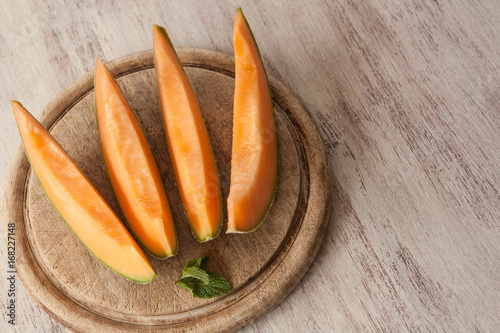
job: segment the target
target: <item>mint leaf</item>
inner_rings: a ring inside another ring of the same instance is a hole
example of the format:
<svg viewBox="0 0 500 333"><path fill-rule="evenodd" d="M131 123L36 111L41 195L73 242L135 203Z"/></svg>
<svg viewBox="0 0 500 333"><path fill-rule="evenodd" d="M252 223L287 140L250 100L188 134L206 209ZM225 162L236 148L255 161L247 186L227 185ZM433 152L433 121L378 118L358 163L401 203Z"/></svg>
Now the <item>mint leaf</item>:
<svg viewBox="0 0 500 333"><path fill-rule="evenodd" d="M189 267L196 267L200 268L204 270L206 269L206 263L208 259L208 257L205 257L201 258L196 258L191 260L186 264L184 269L188 268Z"/></svg>
<svg viewBox="0 0 500 333"><path fill-rule="evenodd" d="M230 284L225 278L218 274L210 272L207 273L210 277L210 282L207 284L203 284L198 280L196 281L191 278L184 278L178 281L178 285L188 289L192 292L193 296L199 298L211 298L223 295L231 291L232 289Z"/></svg>
<svg viewBox="0 0 500 333"><path fill-rule="evenodd" d="M208 284L209 282L209 276L207 272L202 269L195 266L191 266L193 267L185 267L181 276L181 278L185 279L186 278L193 278L198 280L203 284Z"/></svg>
<svg viewBox="0 0 500 333"><path fill-rule="evenodd" d="M178 278L177 283L178 285L191 291L194 297L201 298L211 298L223 295L231 291L232 288L228 280L216 273L206 271L206 263L209 258L206 257L202 258L196 258L189 261L183 270L182 275Z"/></svg>
<svg viewBox="0 0 500 333"><path fill-rule="evenodd" d="M202 298L211 298L215 297L220 296L229 292L233 289L230 284L225 278L220 275L216 273L208 272L210 279L210 283L207 285L197 285L193 288L192 292L195 297Z"/></svg>
<svg viewBox="0 0 500 333"><path fill-rule="evenodd" d="M190 290L194 289L196 286L201 284L199 280L195 278L189 277L185 277L187 278L182 278L177 281L177 284L181 286Z"/></svg>

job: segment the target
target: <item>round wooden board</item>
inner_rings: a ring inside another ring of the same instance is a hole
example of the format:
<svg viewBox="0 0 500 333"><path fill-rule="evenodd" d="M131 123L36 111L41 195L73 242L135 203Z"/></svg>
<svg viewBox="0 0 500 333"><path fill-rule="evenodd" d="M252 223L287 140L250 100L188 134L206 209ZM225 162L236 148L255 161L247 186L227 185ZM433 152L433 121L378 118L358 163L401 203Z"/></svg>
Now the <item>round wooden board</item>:
<svg viewBox="0 0 500 333"><path fill-rule="evenodd" d="M115 274L93 257L71 232L53 209L30 168L21 146L10 167L3 203L3 222L5 235L8 223L16 223L17 250L16 269L25 287L35 300L55 319L72 330L87 332L126 332L130 331L183 332L192 330L198 332L234 331L254 321L278 304L291 291L308 269L321 243L327 223L331 200L331 175L326 151L316 125L299 100L282 84L272 77L269 78L276 110L280 152L279 178L275 200L265 221L255 232L248 234L224 234L226 227L217 239L199 244L191 234L183 213L174 179L161 118L152 51L145 51L109 62L107 66L116 78L137 115L159 166L173 210L179 237L179 254L164 261L149 257L159 276L150 283L143 285L131 282ZM106 174L98 140L94 112L93 73L89 72L60 93L42 112L39 119L80 167L115 210L121 214ZM201 49L178 49L179 54L200 103L219 167L224 198L228 196L232 127L232 109L234 86L234 59L229 55ZM230 294L218 298L205 300L193 298L189 292L177 286L175 281L187 260L202 256L209 256L208 269L226 276L235 289Z"/></svg>

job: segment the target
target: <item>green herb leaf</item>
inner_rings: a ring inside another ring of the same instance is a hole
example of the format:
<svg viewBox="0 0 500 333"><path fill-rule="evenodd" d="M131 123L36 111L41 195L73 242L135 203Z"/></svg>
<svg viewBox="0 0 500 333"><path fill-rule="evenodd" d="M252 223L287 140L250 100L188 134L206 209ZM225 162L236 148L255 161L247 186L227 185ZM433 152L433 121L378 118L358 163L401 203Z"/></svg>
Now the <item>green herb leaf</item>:
<svg viewBox="0 0 500 333"><path fill-rule="evenodd" d="M195 266L191 266L193 267L185 267L182 274L181 278L185 279L186 278L193 278L198 280L203 284L208 284L209 282L209 276L207 272L202 269Z"/></svg>
<svg viewBox="0 0 500 333"><path fill-rule="evenodd" d="M188 268L189 267L197 267L203 269L201 270L206 270L206 265L208 258L209 257L205 257L201 258L196 258L191 260L186 264L184 269Z"/></svg>
<svg viewBox="0 0 500 333"><path fill-rule="evenodd" d="M194 297L201 298L211 298L223 295L231 291L232 288L228 280L216 273L206 271L206 263L209 258L206 257L202 258L191 259L186 265L181 276L178 278L177 283L180 286L190 290Z"/></svg>

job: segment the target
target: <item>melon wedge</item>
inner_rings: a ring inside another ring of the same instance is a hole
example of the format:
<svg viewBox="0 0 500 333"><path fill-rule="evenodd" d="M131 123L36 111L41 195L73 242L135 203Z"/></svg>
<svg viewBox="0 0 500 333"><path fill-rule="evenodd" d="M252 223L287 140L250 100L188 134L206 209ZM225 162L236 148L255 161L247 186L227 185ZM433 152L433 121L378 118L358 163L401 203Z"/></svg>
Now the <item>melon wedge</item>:
<svg viewBox="0 0 500 333"><path fill-rule="evenodd" d="M147 251L156 257L163 259L176 254L177 250L176 232L168 200L161 177L149 145L131 108L120 88L103 63L97 57L95 72L95 103L99 136L105 162L112 185L121 208L132 232Z"/></svg>
<svg viewBox="0 0 500 333"><path fill-rule="evenodd" d="M278 163L278 145L273 104L266 74L255 39L240 7L236 13L234 25L235 81L232 150L230 194L227 200L228 216L228 228L227 233L243 233L255 230L265 218L273 200L277 181Z"/></svg>
<svg viewBox="0 0 500 333"><path fill-rule="evenodd" d="M153 32L155 66L160 100L167 139L177 183L185 212L194 236L201 242L207 241L216 237L221 230L222 218L222 200L218 170L205 124L195 95L189 81L166 32L164 28L154 25Z"/></svg>
<svg viewBox="0 0 500 333"><path fill-rule="evenodd" d="M26 153L32 167L46 195L59 214L82 243L103 263L117 273L135 282L146 283L152 280L156 275L155 271L140 248L131 235L100 194L56 141L18 101L11 101L12 107Z"/></svg>

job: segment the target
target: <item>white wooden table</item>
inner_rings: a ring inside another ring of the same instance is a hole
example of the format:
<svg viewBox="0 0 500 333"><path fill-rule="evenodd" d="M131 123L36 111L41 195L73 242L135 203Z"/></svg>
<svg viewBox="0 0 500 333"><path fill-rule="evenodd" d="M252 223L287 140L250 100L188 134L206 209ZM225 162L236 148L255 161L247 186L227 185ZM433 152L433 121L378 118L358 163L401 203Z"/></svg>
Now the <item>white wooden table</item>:
<svg viewBox="0 0 500 333"><path fill-rule="evenodd" d="M493 0L468 1L420 0L403 2L394 0L274 1L56 1L0 0L0 186L4 187L9 164L20 142L8 101L16 98L36 115L63 88L93 67L96 56L109 60L152 47L151 28L153 23L165 26L177 47L198 47L232 53L232 24L236 6L241 4L253 29L268 71L287 85L301 98L316 120L328 148L332 167L334 199L330 223L319 253L311 268L291 295L265 317L242 331L249 332L414 331L450 332L495 331L500 325L500 22L500 2ZM68 331L42 311L16 281L16 332L64 332ZM14 331L4 312L8 296L6 245L2 237L0 269L2 314L0 332Z"/></svg>

